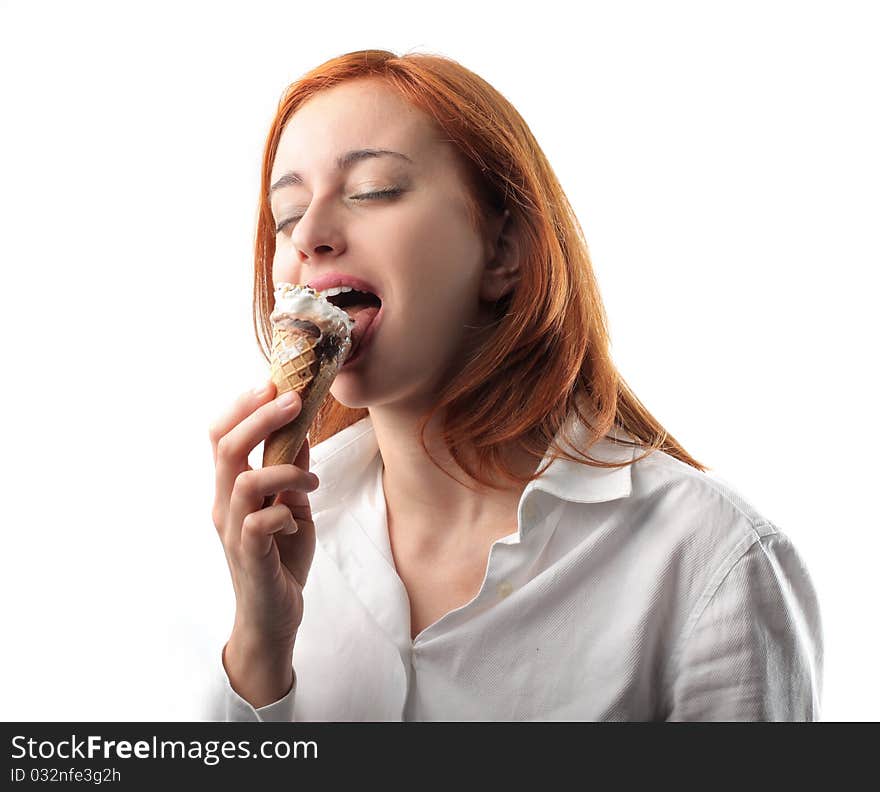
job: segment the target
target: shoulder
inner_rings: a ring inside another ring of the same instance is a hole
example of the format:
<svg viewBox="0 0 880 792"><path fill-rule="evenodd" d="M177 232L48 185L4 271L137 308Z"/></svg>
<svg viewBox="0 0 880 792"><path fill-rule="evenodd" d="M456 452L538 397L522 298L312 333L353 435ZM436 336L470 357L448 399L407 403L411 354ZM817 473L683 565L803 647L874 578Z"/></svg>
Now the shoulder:
<svg viewBox="0 0 880 792"><path fill-rule="evenodd" d="M654 452L633 464L631 496L620 501L621 528L633 546L633 557L650 558L656 591L668 594L675 602L667 622L670 629L668 672L675 681L673 720L799 720L816 718L821 693L823 640L819 599L807 566L788 534L732 484L716 474L704 473L663 452Z"/></svg>
<svg viewBox="0 0 880 792"><path fill-rule="evenodd" d="M745 495L716 473L706 473L695 468L662 451L655 451L633 464L633 496L655 500L679 499L685 507L690 506L703 513L718 517L723 516L746 527L756 528L770 522ZM642 452L637 451L636 458Z"/></svg>
<svg viewBox="0 0 880 792"><path fill-rule="evenodd" d="M762 512L741 492L721 477L705 473L663 452L656 451L641 459L642 449L636 449L631 467L631 488L629 496L601 504L577 505L572 527L590 546L598 537L606 548L615 547L614 557L621 563L637 568L655 590L673 598L680 618L686 620L695 614L739 561L750 554L769 558L785 555L789 566L803 566L790 540L770 517ZM764 575L773 568L772 564L751 566L751 574Z"/></svg>
<svg viewBox="0 0 880 792"><path fill-rule="evenodd" d="M644 515L647 528L660 539L681 550L687 549L698 556L701 563L716 568L726 560L731 561L756 542L769 535L778 533L778 529L770 517L762 512L740 491L717 474L703 472L662 451L655 451L632 464L632 490L625 509L633 515ZM643 452L636 451L636 459Z"/></svg>
<svg viewBox="0 0 880 792"><path fill-rule="evenodd" d="M689 619L685 632L692 628L709 602L728 595L739 596L743 612L758 613L761 602L769 603L767 608L779 608L782 591L808 604L808 610L818 616L815 591L804 560L789 535L769 516L761 511L740 491L720 476L702 472L662 452L655 452L633 464L633 487L628 509L631 516L646 515L642 529L648 533L646 545L653 542L679 582L680 590L687 593ZM746 592L763 592L765 601L754 595L749 602Z"/></svg>

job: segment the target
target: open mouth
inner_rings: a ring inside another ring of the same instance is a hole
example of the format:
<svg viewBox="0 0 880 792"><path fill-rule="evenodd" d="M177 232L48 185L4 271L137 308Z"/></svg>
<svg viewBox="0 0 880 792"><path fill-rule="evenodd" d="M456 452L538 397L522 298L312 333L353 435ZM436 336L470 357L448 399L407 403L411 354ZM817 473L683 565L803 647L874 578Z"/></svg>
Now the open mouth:
<svg viewBox="0 0 880 792"><path fill-rule="evenodd" d="M380 308L382 303L378 296L370 292L364 292L356 290L353 290L329 296L325 298L334 305L345 310L350 317L355 318L356 314L363 309L371 307Z"/></svg>
<svg viewBox="0 0 880 792"><path fill-rule="evenodd" d="M342 309L353 319L355 324L351 331L352 345L347 362L353 361L360 351L360 347L371 325L378 315L382 306L381 300L374 293L355 290L351 290L325 297L333 305Z"/></svg>

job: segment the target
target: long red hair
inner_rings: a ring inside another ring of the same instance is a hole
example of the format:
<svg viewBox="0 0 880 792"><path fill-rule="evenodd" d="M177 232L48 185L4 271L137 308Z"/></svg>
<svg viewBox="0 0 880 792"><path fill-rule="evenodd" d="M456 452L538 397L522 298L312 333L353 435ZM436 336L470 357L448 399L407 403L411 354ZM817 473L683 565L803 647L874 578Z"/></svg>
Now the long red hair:
<svg viewBox="0 0 880 792"><path fill-rule="evenodd" d="M582 229L550 165L526 123L510 102L487 82L452 59L439 55L412 53L399 57L385 50L361 50L335 57L307 73L284 91L265 143L255 242L254 326L263 355L269 362L274 295L272 273L276 237L269 199L271 171L282 129L301 104L319 92L347 80L378 77L434 120L457 151L467 178L470 219L475 230L485 238L489 214L509 210L521 253L519 282L496 305L496 316L479 351L445 384L435 404L420 422L420 441L430 457L423 434L434 413L443 409L442 438L454 459L472 479L492 488L498 474L521 486L541 475L542 469L525 478L508 467L500 449L512 443L540 462L547 451L575 462L606 467L628 465L592 459L586 451L614 427L623 428L636 442L610 437L610 441L646 449L635 461L658 449L704 472L707 468L691 457L636 398L611 360L607 320ZM348 408L328 393L309 434L313 446L370 414L366 408ZM590 441L581 450L565 432L562 437L568 446L584 454L582 461L552 443L571 411L590 429Z"/></svg>

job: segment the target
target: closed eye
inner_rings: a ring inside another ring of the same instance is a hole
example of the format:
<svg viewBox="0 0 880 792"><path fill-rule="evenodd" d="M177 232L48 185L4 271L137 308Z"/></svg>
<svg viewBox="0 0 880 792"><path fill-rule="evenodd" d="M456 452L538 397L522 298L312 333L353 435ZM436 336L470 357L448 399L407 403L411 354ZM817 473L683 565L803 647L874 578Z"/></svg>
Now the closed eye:
<svg viewBox="0 0 880 792"><path fill-rule="evenodd" d="M353 200L369 200L377 198L392 198L397 196L404 191L400 188L389 188L385 189L361 194L352 197ZM301 219L302 215L298 215L287 219L278 224L275 230L276 235L293 223Z"/></svg>

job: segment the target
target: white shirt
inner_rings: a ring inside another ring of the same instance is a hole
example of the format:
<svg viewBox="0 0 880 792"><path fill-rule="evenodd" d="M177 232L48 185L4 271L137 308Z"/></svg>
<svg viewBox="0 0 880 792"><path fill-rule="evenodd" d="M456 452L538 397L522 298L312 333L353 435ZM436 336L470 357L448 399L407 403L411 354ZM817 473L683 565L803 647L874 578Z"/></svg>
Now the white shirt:
<svg viewBox="0 0 880 792"><path fill-rule="evenodd" d="M293 652L294 683L287 696L257 710L233 691L218 651L214 690L208 702L208 719L239 721L807 721L819 719L823 668L823 636L817 596L806 567L789 539L727 484L660 451L618 470L589 467L559 458L523 491L518 508L518 531L493 542L480 591L470 602L442 616L412 639L408 594L396 571L388 537L381 458L369 415L311 449L311 465L322 484L310 497L318 541L304 593L304 614ZM630 460L642 451L601 440L589 453L602 460ZM585 427L568 419L574 438L583 443ZM617 428L615 437L632 439Z"/></svg>

